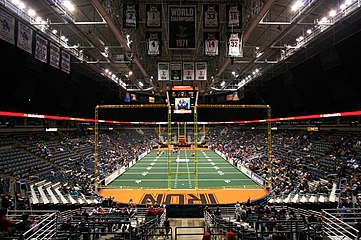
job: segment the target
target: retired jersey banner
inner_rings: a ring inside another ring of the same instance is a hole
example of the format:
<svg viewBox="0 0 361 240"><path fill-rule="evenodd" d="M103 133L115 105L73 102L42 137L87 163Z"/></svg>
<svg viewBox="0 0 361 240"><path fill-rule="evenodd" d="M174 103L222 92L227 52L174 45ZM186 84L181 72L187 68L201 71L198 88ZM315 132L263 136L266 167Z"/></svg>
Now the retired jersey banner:
<svg viewBox="0 0 361 240"><path fill-rule="evenodd" d="M138 14L139 10L138 8L138 4L124 4L123 7L123 11L124 27L131 28L136 28L138 23Z"/></svg>
<svg viewBox="0 0 361 240"><path fill-rule="evenodd" d="M60 48L54 44L55 43L50 42L50 46L49 47L50 51L49 58L49 64L54 67L58 69L60 68Z"/></svg>
<svg viewBox="0 0 361 240"><path fill-rule="evenodd" d="M240 5L227 5L226 9L227 17L227 27L230 28L238 28L242 27L242 6Z"/></svg>
<svg viewBox="0 0 361 240"><path fill-rule="evenodd" d="M182 79L182 63L170 63L170 77L171 81L181 81Z"/></svg>
<svg viewBox="0 0 361 240"><path fill-rule="evenodd" d="M204 52L206 56L218 56L219 54L219 33L217 32L205 32L204 35Z"/></svg>
<svg viewBox="0 0 361 240"><path fill-rule="evenodd" d="M196 75L195 80L207 80L207 63L205 62L196 62L195 65L196 71L195 69Z"/></svg>
<svg viewBox="0 0 361 240"><path fill-rule="evenodd" d="M0 39L4 40L12 44L15 44L15 18L5 12L0 10L0 21L1 25L0 30Z"/></svg>
<svg viewBox="0 0 361 240"><path fill-rule="evenodd" d="M69 74L70 74L70 54L62 50L61 53L61 70Z"/></svg>
<svg viewBox="0 0 361 240"><path fill-rule="evenodd" d="M146 33L147 39L147 55L154 56L159 56L161 52L160 49L161 45L160 42L161 36L161 32L148 32Z"/></svg>
<svg viewBox="0 0 361 240"><path fill-rule="evenodd" d="M219 6L214 4L205 4L203 8L204 10L203 17L204 15L203 23L205 24L203 24L205 28L215 28L219 26Z"/></svg>
<svg viewBox="0 0 361 240"><path fill-rule="evenodd" d="M37 34L36 36L35 51L35 58L45 63L47 62L48 43L48 40L44 38Z"/></svg>
<svg viewBox="0 0 361 240"><path fill-rule="evenodd" d="M30 27L19 21L18 24L18 32L17 43L17 47L31 54L32 52L32 47L33 31Z"/></svg>
<svg viewBox="0 0 361 240"><path fill-rule="evenodd" d="M146 4L146 26L149 27L160 28L161 26L161 5L159 4Z"/></svg>
<svg viewBox="0 0 361 240"><path fill-rule="evenodd" d="M229 35L228 44L228 56L233 57L243 57L243 48L242 39L243 38L239 37L239 33L232 33Z"/></svg>
<svg viewBox="0 0 361 240"><path fill-rule="evenodd" d="M171 5L168 7L169 37L169 49L195 49L196 45L196 5Z"/></svg>
<svg viewBox="0 0 361 240"><path fill-rule="evenodd" d="M165 81L170 80L170 79L169 75L170 77L169 70L170 72L169 62L159 62L158 65L158 81Z"/></svg>
<svg viewBox="0 0 361 240"><path fill-rule="evenodd" d="M194 62L184 62L183 65L183 80L191 80L191 81L195 80L194 71Z"/></svg>

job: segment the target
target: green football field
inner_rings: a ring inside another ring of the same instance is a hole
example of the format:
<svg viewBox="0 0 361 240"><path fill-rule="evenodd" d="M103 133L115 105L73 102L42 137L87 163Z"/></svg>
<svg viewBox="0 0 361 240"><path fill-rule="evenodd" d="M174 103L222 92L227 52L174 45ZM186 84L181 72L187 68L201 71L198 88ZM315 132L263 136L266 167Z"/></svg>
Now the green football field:
<svg viewBox="0 0 361 240"><path fill-rule="evenodd" d="M236 168L227 162L212 150L198 150L198 189L221 188L234 188L259 189L262 188ZM111 188L141 188L168 189L168 150L163 150L164 154L158 154L163 151L153 150L120 176L113 181L109 186ZM171 185L170 189L195 189L195 162L192 154L195 150L179 150L178 153L171 153Z"/></svg>

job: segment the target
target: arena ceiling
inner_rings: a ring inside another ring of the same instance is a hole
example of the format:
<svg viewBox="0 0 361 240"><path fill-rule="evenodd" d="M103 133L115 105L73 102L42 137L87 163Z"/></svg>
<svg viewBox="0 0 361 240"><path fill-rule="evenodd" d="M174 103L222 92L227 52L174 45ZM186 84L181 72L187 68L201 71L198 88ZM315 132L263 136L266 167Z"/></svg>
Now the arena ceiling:
<svg viewBox="0 0 361 240"><path fill-rule="evenodd" d="M68 50L73 57L70 65L85 64L93 70L115 82L125 91L152 94L163 97L168 85L197 85L201 94L205 95L235 91L257 81L262 81L280 71L285 66L305 61L304 51L311 55L320 47L313 47L313 44L333 45L338 41L335 30L346 19L360 15L359 5L356 0L331 1L327 0L305 0L301 1L277 0L245 0L241 1L223 0L187 1L143 0L132 1L119 0L39 0L25 2L26 9L33 9L42 21L31 20L32 24L47 34L49 38ZM169 29L168 6L195 6L195 47L191 49L169 49L169 36L173 29ZM158 62L180 63L187 62L207 62L207 79L203 81L158 81ZM205 32L216 33L219 38L219 54L215 56L205 56ZM230 33L238 33L242 40L242 57L229 57L228 52L228 37ZM146 19L150 4L157 4L161 13L161 27L146 27ZM242 10L240 27L228 28L227 21L229 6L240 5ZM217 7L219 18L219 26L208 28L204 26L204 13L209 5ZM160 53L156 56L148 54L147 41L151 32L157 32L160 37ZM125 22L126 6L136 4L137 23L135 27L127 27ZM18 6L20 1L4 1L9 7ZM349 31L346 35L353 34Z"/></svg>

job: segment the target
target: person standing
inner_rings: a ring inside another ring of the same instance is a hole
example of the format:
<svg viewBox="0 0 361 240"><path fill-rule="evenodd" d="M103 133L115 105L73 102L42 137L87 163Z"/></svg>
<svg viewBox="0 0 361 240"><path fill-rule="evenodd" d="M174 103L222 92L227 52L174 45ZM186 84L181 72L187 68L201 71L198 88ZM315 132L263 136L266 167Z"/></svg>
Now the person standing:
<svg viewBox="0 0 361 240"><path fill-rule="evenodd" d="M13 232L14 228L15 227L17 223L14 221L12 221L7 218L7 214L8 210L7 208L2 208L4 209L0 209L0 236L3 235L7 236L11 234Z"/></svg>
<svg viewBox="0 0 361 240"><path fill-rule="evenodd" d="M164 223L163 224L165 228L166 236L167 239L171 228L170 226L170 222L168 218L169 217L166 217Z"/></svg>

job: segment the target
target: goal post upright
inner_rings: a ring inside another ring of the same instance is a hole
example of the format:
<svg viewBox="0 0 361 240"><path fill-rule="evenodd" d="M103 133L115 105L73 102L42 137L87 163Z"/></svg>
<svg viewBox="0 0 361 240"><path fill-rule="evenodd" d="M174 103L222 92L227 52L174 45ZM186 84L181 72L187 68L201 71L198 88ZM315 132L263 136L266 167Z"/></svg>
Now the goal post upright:
<svg viewBox="0 0 361 240"><path fill-rule="evenodd" d="M167 150L168 148L167 155L167 167L168 171L167 176L167 182L168 190L172 189L171 188L171 178L172 174L171 167L171 147L172 143L171 141L172 131L172 127L171 116L172 112L170 104L168 106L168 123L167 140Z"/></svg>
<svg viewBox="0 0 361 240"><path fill-rule="evenodd" d="M187 126L186 128L187 123L185 120L183 130L184 142L186 145L187 141Z"/></svg>
<svg viewBox="0 0 361 240"><path fill-rule="evenodd" d="M94 135L94 180L95 190L97 190L99 186L98 181L98 147L99 137L98 133L99 121L99 105L97 105L95 109L95 114Z"/></svg>
<svg viewBox="0 0 361 240"><path fill-rule="evenodd" d="M194 157L195 169L194 173L195 177L195 188L197 191L199 186L198 181L198 118L197 107L197 103L194 107Z"/></svg>
<svg viewBox="0 0 361 240"><path fill-rule="evenodd" d="M267 120L268 118L267 125L267 137L268 143L267 145L268 155L269 173L268 186L271 190L272 187L273 181L273 173L272 154L272 142L271 132L272 130L271 121L268 120L271 119L271 108L268 104L267 106Z"/></svg>
<svg viewBox="0 0 361 240"><path fill-rule="evenodd" d="M180 133L181 135L180 126L180 122L177 122L177 139L176 137L177 141L176 143L178 143L179 145L180 141Z"/></svg>

